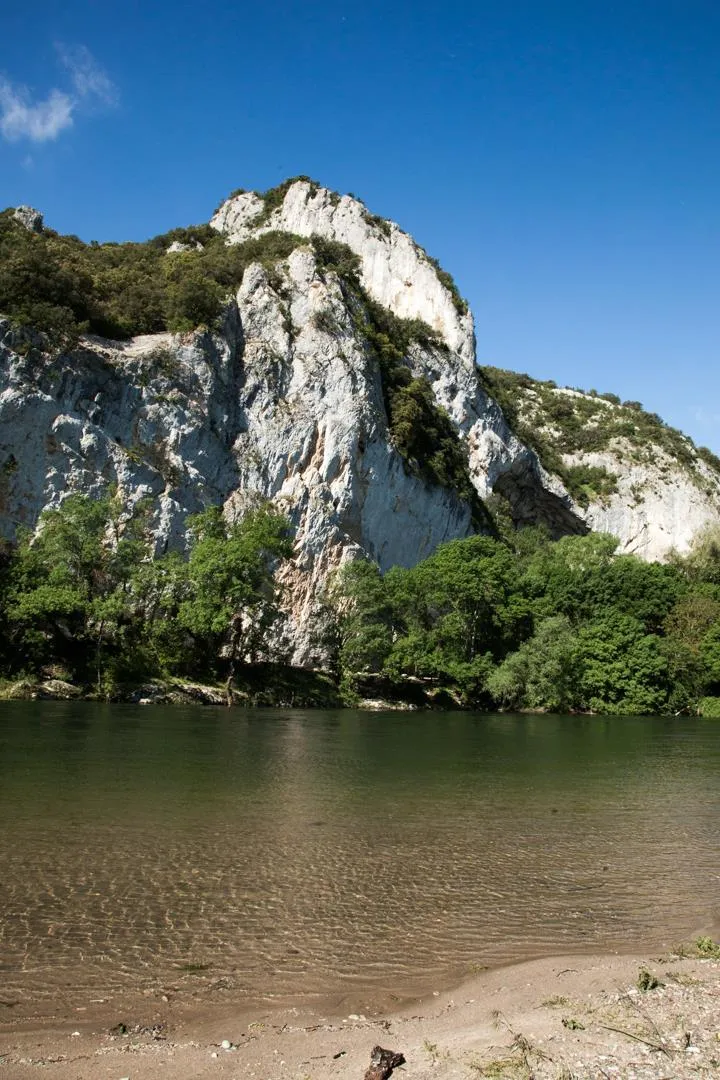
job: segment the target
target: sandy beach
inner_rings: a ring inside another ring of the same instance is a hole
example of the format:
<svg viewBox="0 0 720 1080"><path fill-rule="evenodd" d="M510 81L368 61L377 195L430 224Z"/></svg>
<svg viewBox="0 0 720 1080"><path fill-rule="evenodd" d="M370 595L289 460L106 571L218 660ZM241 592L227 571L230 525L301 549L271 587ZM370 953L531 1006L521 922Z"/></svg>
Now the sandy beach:
<svg viewBox="0 0 720 1080"><path fill-rule="evenodd" d="M124 1080L250 1078L261 1080L319 1080L364 1077L374 1045L402 1052L407 1062L392 1075L409 1080L478 1077L561 1080L609 1077L633 1080L720 1075L720 961L670 953L656 956L570 956L540 959L479 973L450 992L441 991L376 1014L354 1012L344 1000L309 1007L255 1008L149 997L110 1001L75 1009L73 1015L33 1016L9 1002L0 1002L0 1077L6 1080L43 1076L57 1080Z"/></svg>

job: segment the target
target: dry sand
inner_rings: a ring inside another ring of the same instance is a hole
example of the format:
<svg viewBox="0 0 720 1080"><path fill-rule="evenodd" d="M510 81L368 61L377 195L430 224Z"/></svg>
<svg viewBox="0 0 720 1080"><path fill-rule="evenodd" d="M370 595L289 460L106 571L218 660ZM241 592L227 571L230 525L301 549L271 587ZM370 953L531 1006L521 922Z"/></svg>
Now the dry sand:
<svg viewBox="0 0 720 1080"><path fill-rule="evenodd" d="M248 1078L259 1080L363 1080L374 1044L403 1052L407 1063L392 1074L398 1080L498 1077L564 1080L592 1078L644 1078L720 1077L720 962L674 955L660 956L574 956L536 960L478 974L451 993L437 993L392 1012L373 1016L320 1007L248 1009L150 998L90 1005L62 1018L21 1015L10 1002L0 1003L0 1080L46 1077L50 1080L192 1080ZM644 968L662 984L644 991L638 987L638 975ZM119 1022L128 1027L125 1034L109 1032Z"/></svg>

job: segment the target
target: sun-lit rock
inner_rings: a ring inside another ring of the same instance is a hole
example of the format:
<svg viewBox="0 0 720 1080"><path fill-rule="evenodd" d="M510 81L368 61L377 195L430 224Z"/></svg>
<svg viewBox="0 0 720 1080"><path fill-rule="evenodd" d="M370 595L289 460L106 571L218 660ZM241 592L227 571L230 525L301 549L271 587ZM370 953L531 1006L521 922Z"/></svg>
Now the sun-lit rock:
<svg viewBox="0 0 720 1080"><path fill-rule="evenodd" d="M148 498L158 552L187 543L187 515L218 503L232 516L267 498L286 511L295 529L295 557L281 573L287 589L288 621L284 637L295 662L311 664L322 660L322 595L331 574L344 560L365 552L384 568L413 565L446 540L470 535L475 529L471 507L452 490L426 481L403 460L390 439L379 368L360 335L336 274L319 270L311 246L302 244L271 273L257 263L247 268L238 291L227 300L221 329L184 335L154 334L122 342L87 337L73 353L48 362L0 317L0 534L13 537L18 526L34 527L42 510L76 490L97 496L113 483L129 506ZM374 219L359 201L298 180L266 218L264 201L253 192L235 196L222 206L211 223L234 243L267 229L282 229L306 238L317 233L348 245L360 258L364 285L371 297L401 317L422 319L439 333L446 347L413 345L407 358L416 376L424 376L467 447L470 477L481 499L500 492L518 524L544 523L554 535L602 528L618 535L624 548L648 558L663 558L672 547L686 548L696 530L718 517L720 483L710 467L693 474L657 454L657 467L620 462L617 492L607 500L581 508L510 429L500 408L484 389L475 370L472 320L415 241L393 224Z"/></svg>

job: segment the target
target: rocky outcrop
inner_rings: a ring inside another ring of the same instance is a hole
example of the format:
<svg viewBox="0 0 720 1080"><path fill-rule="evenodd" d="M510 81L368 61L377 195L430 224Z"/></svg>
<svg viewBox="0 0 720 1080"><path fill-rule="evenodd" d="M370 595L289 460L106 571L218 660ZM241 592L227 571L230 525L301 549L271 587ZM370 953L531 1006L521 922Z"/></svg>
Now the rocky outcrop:
<svg viewBox="0 0 720 1080"><path fill-rule="evenodd" d="M474 364L474 338L472 317L466 306L440 281L436 267L413 239L395 224L370 214L360 201L348 195L340 196L310 181L300 180L289 185L280 204L268 213L264 199L254 192L243 193L224 202L209 223L224 235L231 244L271 231L283 231L306 237L317 235L345 244L360 257L363 284L372 298L401 318L420 318L440 334L451 350L469 364Z"/></svg>
<svg viewBox="0 0 720 1080"><path fill-rule="evenodd" d="M227 200L212 218L211 225L223 233L229 243L238 243L270 231L284 231L305 237L318 235L346 245L360 258L362 284L371 297L400 318L421 320L439 334L448 351L416 349L408 359L415 373L429 379L438 404L448 412L467 444L472 479L482 499L501 488L511 503L514 518L518 524L542 521L556 534L585 531L561 482L544 472L536 456L511 432L500 409L480 384L476 369L473 319L448 275L444 275L417 244L394 223L370 214L360 201L350 196L340 196L304 178L286 186L284 198L268 212L268 198L246 191Z"/></svg>
<svg viewBox="0 0 720 1080"><path fill-rule="evenodd" d="M13 213L13 218L29 231L39 233L43 231L43 215L38 211L31 207L23 205L16 208Z"/></svg>
<svg viewBox="0 0 720 1080"><path fill-rule="evenodd" d="M638 402L622 402L615 396L584 392L488 368L490 380L513 413L517 431L536 447L538 454L550 469L555 468L574 495L574 511L591 530L611 533L620 540L619 550L653 561L666 559L672 550L686 554L694 538L706 528L720 523L720 461L705 448L697 448L687 436L665 424L657 415L647 413Z"/></svg>
<svg viewBox="0 0 720 1080"><path fill-rule="evenodd" d="M153 334L122 342L86 337L70 355L48 356L40 338L0 320L0 532L11 537L19 525L33 527L44 507L57 506L70 491L98 494L114 483L127 504L149 499L158 550L185 544L188 514L221 502L234 515L261 499L271 499L288 514L295 528L295 557L284 571L289 611L287 639L294 661L311 665L321 657L322 592L330 574L344 560L364 551L384 568L415 564L446 540L469 535L479 527L468 499L428 478L420 463L403 460L390 433L381 367L356 315L363 298L351 298L338 274L319 263L309 238L316 235L347 245L359 257L362 283L369 297L401 318L423 320L437 335L410 345L404 363L431 386L436 404L447 412L465 449L470 480L480 498L501 495L517 524L544 522L555 535L606 527L644 557L661 557L671 545L685 547L694 528L717 514L717 478L708 465L702 486L688 473L663 486L662 475L625 471L611 499L582 505L511 426L475 369L473 320L450 281L399 226L373 217L360 202L303 180L286 185L270 200L249 192L229 199L211 221L232 244L278 229L299 237L293 253L271 266L252 263L226 304L220 329L183 335Z"/></svg>
<svg viewBox="0 0 720 1080"><path fill-rule="evenodd" d="M611 533L620 539L619 550L637 555L649 561L663 561L673 549L686 554L695 538L707 528L720 523L720 478L715 470L698 458L694 468L685 467L658 445L648 447L652 459L633 461L632 446L620 439L610 451L567 456L570 464L582 463L604 468L617 476L616 490L606 497L592 501L583 514L591 530Z"/></svg>

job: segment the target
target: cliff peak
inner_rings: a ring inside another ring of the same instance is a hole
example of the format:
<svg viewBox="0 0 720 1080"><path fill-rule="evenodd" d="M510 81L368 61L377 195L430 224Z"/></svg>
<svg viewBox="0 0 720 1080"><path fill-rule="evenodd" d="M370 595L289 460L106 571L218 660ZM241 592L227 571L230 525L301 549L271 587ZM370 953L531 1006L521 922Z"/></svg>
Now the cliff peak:
<svg viewBox="0 0 720 1080"><path fill-rule="evenodd" d="M282 231L305 237L316 235L345 244L360 258L362 284L372 298L400 318L422 320L441 336L449 349L458 354L470 365L474 364L474 335L472 315L450 275L395 223L370 212L361 200L352 195L340 195L306 176L288 180L264 193L242 190L232 194L217 210L209 223L232 243L240 243L265 232Z"/></svg>

